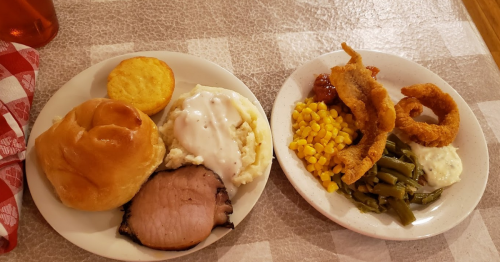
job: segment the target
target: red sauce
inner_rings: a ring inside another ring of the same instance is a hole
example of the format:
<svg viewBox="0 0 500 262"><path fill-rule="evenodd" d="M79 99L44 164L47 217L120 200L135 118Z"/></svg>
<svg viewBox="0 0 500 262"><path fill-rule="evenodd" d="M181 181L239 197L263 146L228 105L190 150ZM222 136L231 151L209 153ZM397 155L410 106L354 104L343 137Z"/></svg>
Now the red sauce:
<svg viewBox="0 0 500 262"><path fill-rule="evenodd" d="M317 102L323 101L327 105L332 105L338 96L337 92L335 88L331 83L329 79L329 74L320 74L315 80L313 87L314 97L314 101ZM370 66L365 67L372 72L371 77L377 80L376 75L381 71L376 67Z"/></svg>
<svg viewBox="0 0 500 262"><path fill-rule="evenodd" d="M335 98L337 98L337 92L334 87L331 83L329 79L329 75L327 74L320 74L316 79L313 86L313 90L315 94L314 99L315 102L323 101L326 105L330 105L334 103Z"/></svg>

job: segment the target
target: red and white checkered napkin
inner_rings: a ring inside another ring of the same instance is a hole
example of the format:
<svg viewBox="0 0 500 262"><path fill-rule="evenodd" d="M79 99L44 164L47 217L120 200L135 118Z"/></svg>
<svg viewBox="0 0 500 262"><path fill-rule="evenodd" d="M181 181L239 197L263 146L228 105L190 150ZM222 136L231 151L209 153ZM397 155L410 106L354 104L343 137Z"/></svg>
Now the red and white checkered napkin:
<svg viewBox="0 0 500 262"><path fill-rule="evenodd" d="M37 51L27 46L0 41L0 254L7 253L17 245L17 235L23 190L23 170L26 146L25 138L27 137L26 131L28 126L29 114L35 90L35 83L38 72L39 56Z"/></svg>

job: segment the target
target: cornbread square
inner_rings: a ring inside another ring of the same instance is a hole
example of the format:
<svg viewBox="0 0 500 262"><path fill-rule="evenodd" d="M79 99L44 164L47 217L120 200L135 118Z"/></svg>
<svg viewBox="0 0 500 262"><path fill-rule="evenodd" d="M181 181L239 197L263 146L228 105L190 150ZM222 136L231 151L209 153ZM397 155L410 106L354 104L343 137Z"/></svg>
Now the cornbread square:
<svg viewBox="0 0 500 262"><path fill-rule="evenodd" d="M130 103L141 111L150 116L155 114L161 110L169 103L175 87L175 81L173 72L169 66L164 62L156 58L150 57L136 57L124 60L115 68L111 72L108 77L107 91L110 98L116 100L124 101Z"/></svg>

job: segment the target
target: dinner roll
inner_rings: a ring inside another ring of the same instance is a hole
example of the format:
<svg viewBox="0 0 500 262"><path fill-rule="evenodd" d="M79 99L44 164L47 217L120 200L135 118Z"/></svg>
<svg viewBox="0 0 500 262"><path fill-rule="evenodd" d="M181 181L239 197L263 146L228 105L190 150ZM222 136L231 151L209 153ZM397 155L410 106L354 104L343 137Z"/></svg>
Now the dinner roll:
<svg viewBox="0 0 500 262"><path fill-rule="evenodd" d="M164 62L158 59L150 57L136 57L124 60L115 68L111 72L108 77L107 92L109 97L113 99L128 102L146 114L151 116L164 108L169 102L173 93L175 86L174 74L170 67Z"/></svg>
<svg viewBox="0 0 500 262"><path fill-rule="evenodd" d="M128 202L139 190L141 186L148 178L162 161L165 153L165 146L159 135L156 125L149 117L129 104L124 102L101 98L89 100L74 108L61 120L57 122L49 129L35 139L35 148L39 163L63 204L72 208L89 211L100 211L116 208Z"/></svg>

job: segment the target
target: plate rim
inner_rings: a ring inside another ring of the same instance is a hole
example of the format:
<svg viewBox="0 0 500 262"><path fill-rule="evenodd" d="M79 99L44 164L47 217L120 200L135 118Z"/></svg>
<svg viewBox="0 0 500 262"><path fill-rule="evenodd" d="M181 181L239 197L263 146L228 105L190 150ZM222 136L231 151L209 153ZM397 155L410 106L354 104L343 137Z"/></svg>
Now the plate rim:
<svg viewBox="0 0 500 262"><path fill-rule="evenodd" d="M455 93L462 99L467 107L472 113L475 123L482 132L478 138L485 147L486 161L486 172L484 181L481 185L481 193L474 203L472 208L463 213L460 218L443 229L429 234L416 236L412 237L388 236L382 234L378 231L368 232L352 226L346 222L333 216L325 210L317 205L313 200L309 198L299 185L291 176L283 166L283 157L276 143L277 137L273 134L273 146L276 157L280 166L287 178L294 188L301 196L304 199L319 212L333 222L345 228L366 236L386 240L404 241L419 240L427 238L441 234L455 227L469 216L477 207L484 194L489 176L489 151L487 142L483 131L479 121L468 104L458 92L446 81L429 69L411 60L397 55L376 50L362 49L353 48L354 50L363 56L363 54L380 55L406 61L417 67L421 70L438 78L450 86ZM342 49L322 54L307 61L296 67L292 73L287 77L278 91L272 107L270 122L272 131L274 130L273 126L274 120L279 117L276 112L277 102L280 96L281 92L285 92L286 85L294 76L299 70L325 57L344 54L348 56ZM353 204L352 208L356 208Z"/></svg>
<svg viewBox="0 0 500 262"><path fill-rule="evenodd" d="M37 174L32 174L33 171L39 173L35 170L31 171L33 165L35 169L39 168L38 162L35 155L32 157L28 152L34 150L34 142L36 138L30 135L37 125L40 116L44 111L49 103L54 102L57 98L56 94L60 92L62 88L67 89L67 85L83 74L88 74L88 71L94 70L94 68L99 68L93 75L98 73L102 70L103 65L113 60L121 61L128 58L140 56L145 56L154 57L163 60L157 56L171 56L177 59L189 59L205 65L204 68L209 66L221 73L220 78L232 78L232 81L238 82L241 87L245 87L252 97L240 94L250 100L256 107L260 114L266 121L267 125L265 126L269 131L271 135L271 148L270 146L271 155L274 151L274 146L270 123L260 102L250 88L240 79L227 69L205 58L186 53L164 50L149 50L143 51L132 52L111 57L89 66L76 74L60 86L58 90L54 92L41 109L32 127L29 131L29 136L26 149L26 164L31 164L26 166L26 181L29 188L33 188L34 185L29 182L34 183L30 177ZM191 249L180 251L173 251L151 250L155 251L175 254L174 256L139 259L141 261L160 261L183 257L197 252L213 244L235 229L251 212L261 197L264 191L269 178L272 165L272 159L261 176L263 180L262 190L256 194L255 201L252 202L248 212L236 223L234 223L234 229L215 227L209 236L211 236L215 230L223 231L218 238L211 243L196 250L196 246ZM88 248L82 246L67 237L55 228L52 224L57 221L48 221L40 208L41 203L37 202L36 197L32 195L32 190L29 191L37 209L45 220L55 232L74 245L82 249L99 256L117 260L128 261L127 258L120 258L116 256L110 256L106 254L98 253ZM133 242L129 238L127 241ZM139 245L134 242L133 245ZM91 83L92 79L87 82ZM90 85L88 89L92 88ZM167 107L171 104L172 100ZM200 244L205 241L204 239Z"/></svg>

